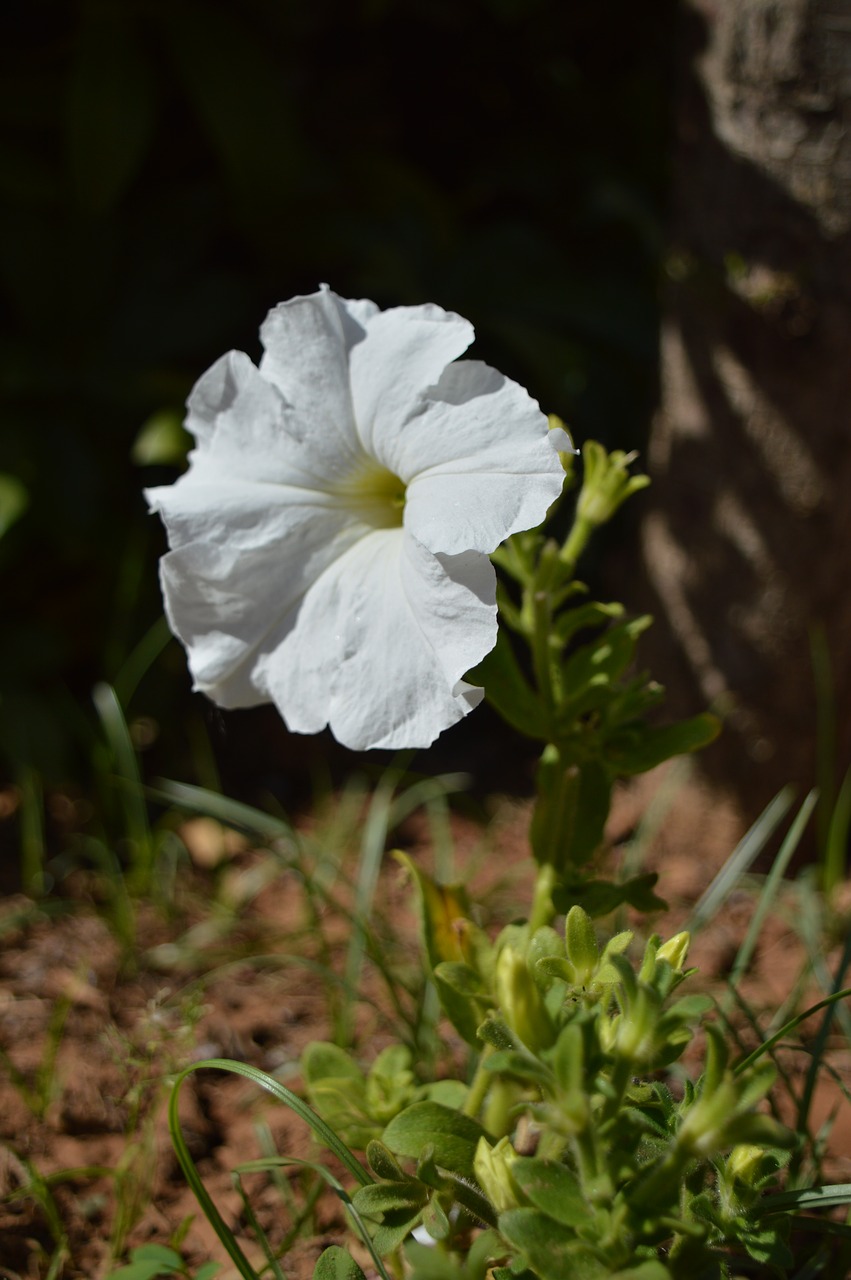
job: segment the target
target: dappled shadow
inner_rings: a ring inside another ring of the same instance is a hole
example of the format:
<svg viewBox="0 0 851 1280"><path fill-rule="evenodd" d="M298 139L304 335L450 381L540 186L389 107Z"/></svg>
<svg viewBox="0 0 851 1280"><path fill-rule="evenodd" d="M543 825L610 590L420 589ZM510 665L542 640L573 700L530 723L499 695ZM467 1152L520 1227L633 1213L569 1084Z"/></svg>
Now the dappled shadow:
<svg viewBox="0 0 851 1280"><path fill-rule="evenodd" d="M652 610L661 620L647 648L680 711L711 701L728 716L728 730L706 763L753 813L785 781L810 785L815 775L816 710L808 632L823 625L830 643L842 758L851 750L850 684L844 659L851 633L851 509L846 498L851 482L851 264L850 209L845 199L846 229L839 231L837 210L796 197L780 179L721 138L693 63L708 38L702 18L685 15L670 256L663 327L661 405L651 438L650 469L654 479L643 527L643 546ZM785 107L801 116L803 129L820 130L846 103L820 106L825 119L805 111L806 82L782 86ZM726 71L734 79L736 49L731 48Z"/></svg>

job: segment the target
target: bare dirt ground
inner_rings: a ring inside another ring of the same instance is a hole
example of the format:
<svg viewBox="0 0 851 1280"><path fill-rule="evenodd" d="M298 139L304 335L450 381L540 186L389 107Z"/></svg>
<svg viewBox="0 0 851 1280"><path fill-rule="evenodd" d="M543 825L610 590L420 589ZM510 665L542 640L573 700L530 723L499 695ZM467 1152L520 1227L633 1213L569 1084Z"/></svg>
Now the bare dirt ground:
<svg viewBox="0 0 851 1280"><path fill-rule="evenodd" d="M63 1280L100 1280L110 1272L111 1241L122 1245L116 1267L134 1245L178 1239L190 1271L211 1258L222 1262L221 1280L236 1275L187 1188L170 1147L164 1117L169 1075L193 1060L222 1055L278 1073L292 1086L300 1052L309 1041L329 1036L322 981L285 957L310 954L297 883L285 872L270 881L220 939L205 910L205 877L213 874L199 865L180 906L179 926L149 906L139 911L136 965L129 965L103 916L86 904L88 885L81 879L74 909L54 915L14 896L0 904L0 1218L0 1276L5 1280L43 1280L58 1242L64 1242ZM211 1071L196 1074L183 1089L184 1133L206 1185L250 1257L260 1257L230 1172L236 1164L259 1156L264 1124L278 1152L305 1158L316 1154L303 1124L246 1080ZM660 890L672 908L657 926L665 935L676 931L741 834L734 815L692 782L683 786L651 844L647 862L662 872ZM497 806L489 854L477 857L482 832L468 819L453 819L457 864L464 868L468 853L478 869L476 895L487 894L494 918L508 911L525 876L527 807L509 801ZM766 1016L782 1001L801 968L803 954L783 911L772 914L741 990L753 1008ZM719 991L754 909L754 895L740 890L696 940L690 959L700 967L700 982ZM851 1110L836 1085L822 1085L816 1105L818 1122L837 1110L828 1165L834 1180L851 1181ZM291 1280L309 1277L320 1250L342 1237L334 1200L322 1199L316 1211L312 1238L296 1241L283 1266ZM405 873L388 859L378 893L383 913L397 923L403 962L418 963ZM392 1039L392 1020L378 982L366 975L367 1000L357 1011L357 1037L367 1060ZM281 1241L290 1226L280 1191L265 1174L251 1182L253 1210L273 1241ZM614 852L632 833L659 779L620 792L609 828ZM429 863L424 824L412 819L404 833L411 854ZM230 854L234 872L248 873L263 855L239 848ZM839 1039L832 1065L847 1081L851 1068ZM341 962L347 930L330 922L336 960ZM193 950L174 947L194 926ZM203 864L203 827L193 837ZM806 1069L800 1055L789 1060L792 1072ZM300 1175L290 1170L284 1175L294 1187Z"/></svg>

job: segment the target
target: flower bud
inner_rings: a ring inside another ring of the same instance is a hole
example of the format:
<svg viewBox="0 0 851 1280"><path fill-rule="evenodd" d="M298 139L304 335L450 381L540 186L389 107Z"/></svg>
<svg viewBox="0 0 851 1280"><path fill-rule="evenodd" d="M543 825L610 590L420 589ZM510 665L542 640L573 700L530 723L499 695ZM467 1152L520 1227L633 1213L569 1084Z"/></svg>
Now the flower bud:
<svg viewBox="0 0 851 1280"><path fill-rule="evenodd" d="M531 974L524 954L510 945L502 949L496 967L496 992L499 1005L509 1027L530 1050L537 1051L552 1045L555 1039L555 1029L540 990Z"/></svg>
<svg viewBox="0 0 851 1280"><path fill-rule="evenodd" d="M636 454L616 451L609 454L603 446L595 441L586 441L582 451L585 470L584 480L577 504L577 515L592 525L601 525L607 522L629 496L650 484L649 478L644 475L629 475L628 467L635 460Z"/></svg>
<svg viewBox="0 0 851 1280"><path fill-rule="evenodd" d="M565 932L567 957L574 971L576 985L584 987L589 984L597 968L599 960L599 950L592 920L580 906L574 905L568 913L565 924Z"/></svg>
<svg viewBox="0 0 851 1280"><path fill-rule="evenodd" d="M684 931L675 935L659 947L656 954L657 959L665 960L676 971L682 970L688 954L691 939L689 931Z"/></svg>
<svg viewBox="0 0 851 1280"><path fill-rule="evenodd" d="M516 1184L511 1172L511 1166L519 1157L508 1138L503 1136L492 1148L485 1138L480 1137L473 1161L473 1170L475 1177L495 1208L498 1214L519 1206L521 1202Z"/></svg>
<svg viewBox="0 0 851 1280"><path fill-rule="evenodd" d="M727 1161L727 1170L733 1178L747 1185L752 1185L759 1176L765 1152L764 1148L750 1144L739 1144L731 1151Z"/></svg>

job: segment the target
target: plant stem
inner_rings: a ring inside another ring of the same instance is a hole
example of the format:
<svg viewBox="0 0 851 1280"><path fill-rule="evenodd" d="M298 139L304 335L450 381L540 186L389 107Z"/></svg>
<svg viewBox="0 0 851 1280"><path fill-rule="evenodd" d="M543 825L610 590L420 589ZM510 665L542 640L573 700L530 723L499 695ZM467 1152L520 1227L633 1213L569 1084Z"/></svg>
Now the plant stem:
<svg viewBox="0 0 851 1280"><path fill-rule="evenodd" d="M561 563L568 567L569 577L574 574L576 565L589 540L594 527L588 519L577 514L567 539L561 549L559 556Z"/></svg>
<svg viewBox="0 0 851 1280"><path fill-rule="evenodd" d="M485 1065L488 1058L494 1051L492 1045L487 1045L484 1049L480 1058L461 1113L472 1118L476 1118L480 1109L493 1078Z"/></svg>

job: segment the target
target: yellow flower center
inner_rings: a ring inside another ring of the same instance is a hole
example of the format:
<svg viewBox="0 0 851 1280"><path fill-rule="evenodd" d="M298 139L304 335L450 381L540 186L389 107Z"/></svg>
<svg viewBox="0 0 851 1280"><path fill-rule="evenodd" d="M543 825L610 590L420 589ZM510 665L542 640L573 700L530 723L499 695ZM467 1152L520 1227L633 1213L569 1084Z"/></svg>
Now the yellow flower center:
<svg viewBox="0 0 851 1280"><path fill-rule="evenodd" d="M367 459L350 477L335 484L332 491L359 519L377 529L402 527L406 492L406 486L398 477L373 459Z"/></svg>

